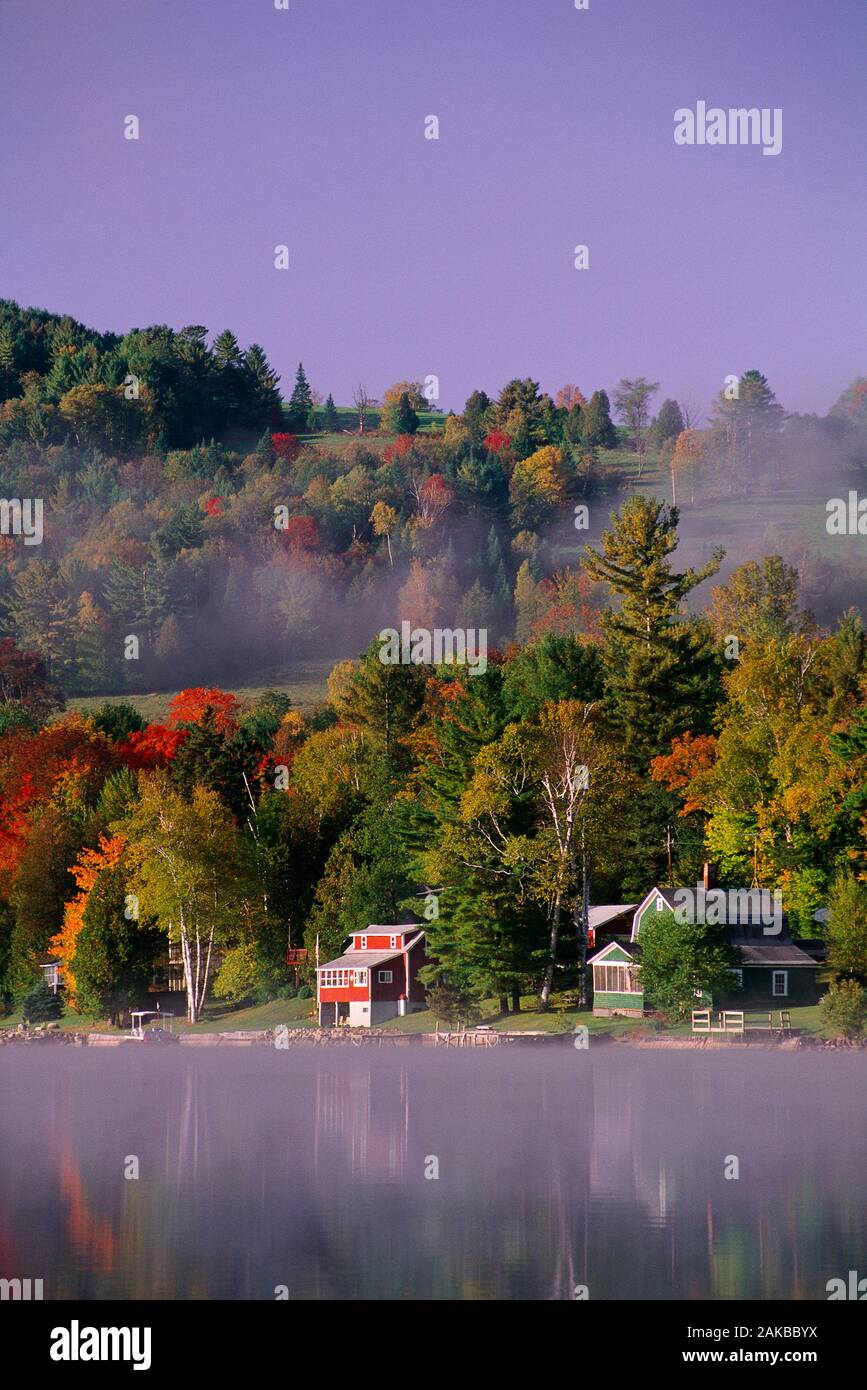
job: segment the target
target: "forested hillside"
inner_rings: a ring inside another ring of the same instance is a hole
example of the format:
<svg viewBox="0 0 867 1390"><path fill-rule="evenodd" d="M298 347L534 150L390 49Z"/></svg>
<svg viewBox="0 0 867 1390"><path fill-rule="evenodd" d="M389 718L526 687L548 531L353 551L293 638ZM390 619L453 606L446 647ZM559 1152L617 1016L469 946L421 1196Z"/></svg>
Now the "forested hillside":
<svg viewBox="0 0 867 1390"><path fill-rule="evenodd" d="M432 414L419 382L398 383L383 394L381 407L360 387L351 412L312 390L300 366L287 402L281 402L275 373L256 344L243 351L228 330L207 343L206 329L153 327L119 335L95 333L75 321L1 301L0 311L0 496L42 500L44 539L32 547L13 535L0 536L0 631L44 659L52 677L68 694L139 692L214 681L246 685L277 679L297 660L353 655L385 624L485 628L496 647L553 633L596 633L603 592L581 564L582 544L599 537L611 507L633 491L679 504L682 532L702 558L720 544L739 559L783 549L801 572L804 601L827 623L865 594L865 564L856 546L827 547L824 526L828 489L855 486L867 469L867 383L856 381L826 418L785 415L761 373L748 371L714 403L705 427L694 404L657 399L658 385L641 378L586 392L566 385L552 398L530 379L508 381L495 397L475 390L460 414Z"/></svg>
<svg viewBox="0 0 867 1390"><path fill-rule="evenodd" d="M317 397L299 365L288 402L260 349L241 350L230 333L152 328L117 337L5 302L0 313L0 487L9 523L12 499L42 501L43 535L27 537L10 524L0 540L0 994L8 1004L33 987L46 951L61 959L66 1000L94 1016L117 1015L141 994L167 937L226 955L216 987L228 999L264 998L296 988L287 945L332 955L349 932L428 906L429 987L444 1012L537 989L544 1005L563 980L582 981L584 901L633 901L654 882L693 882L704 858L718 862L724 882L780 889L792 930L813 935L816 910L830 902L856 943L837 970L860 980L867 814L867 643L858 604L864 592L864 533L836 536L825 525L827 498L865 484L867 383L856 381L826 418L785 415L761 373L748 370L718 397L706 421L641 378L584 393L570 384L551 397L529 378L509 381L495 397L475 390L461 413L438 417L416 381L396 382L377 403L360 387L354 416ZM478 668L383 661L378 632L403 625L487 633L487 661ZM300 709L277 689L243 699L230 692L288 672L301 657L330 666L326 695ZM802 509L804 543L775 546L772 499ZM142 718L136 693L166 690L166 717ZM190 976L191 1014L202 1002Z"/></svg>

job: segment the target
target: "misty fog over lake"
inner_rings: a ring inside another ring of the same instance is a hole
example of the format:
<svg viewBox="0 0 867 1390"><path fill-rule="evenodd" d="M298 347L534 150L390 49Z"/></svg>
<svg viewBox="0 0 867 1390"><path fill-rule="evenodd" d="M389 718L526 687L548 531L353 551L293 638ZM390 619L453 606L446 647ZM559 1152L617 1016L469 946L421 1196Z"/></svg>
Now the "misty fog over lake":
<svg viewBox="0 0 867 1390"><path fill-rule="evenodd" d="M590 1299L744 1298L825 1299L827 1280L867 1266L867 1209L863 1198L867 1139L867 1054L733 1049L701 1053L598 1046L582 1051L564 1046L448 1054L417 1049L291 1049L6 1047L0 1057L0 1277L43 1279L45 1299L272 1299L281 1285L292 1299L571 1299L585 1285Z"/></svg>

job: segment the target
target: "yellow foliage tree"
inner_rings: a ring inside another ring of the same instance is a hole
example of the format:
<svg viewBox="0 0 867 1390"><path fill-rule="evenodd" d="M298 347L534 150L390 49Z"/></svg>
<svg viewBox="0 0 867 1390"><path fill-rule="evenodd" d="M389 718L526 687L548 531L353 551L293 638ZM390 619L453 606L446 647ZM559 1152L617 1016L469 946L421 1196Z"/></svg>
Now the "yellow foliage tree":
<svg viewBox="0 0 867 1390"><path fill-rule="evenodd" d="M510 483L510 501L514 523L518 528L537 529L553 510L565 500L566 484L563 468L563 457L560 450L552 445L546 445L516 463Z"/></svg>

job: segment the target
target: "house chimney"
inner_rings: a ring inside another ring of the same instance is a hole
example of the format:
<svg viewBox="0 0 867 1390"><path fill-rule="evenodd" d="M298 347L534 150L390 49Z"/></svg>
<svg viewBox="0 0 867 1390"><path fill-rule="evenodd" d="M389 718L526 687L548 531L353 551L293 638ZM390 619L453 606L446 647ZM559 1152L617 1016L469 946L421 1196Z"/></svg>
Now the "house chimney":
<svg viewBox="0 0 867 1390"><path fill-rule="evenodd" d="M705 862L703 866L703 885L706 892L717 887L717 865Z"/></svg>

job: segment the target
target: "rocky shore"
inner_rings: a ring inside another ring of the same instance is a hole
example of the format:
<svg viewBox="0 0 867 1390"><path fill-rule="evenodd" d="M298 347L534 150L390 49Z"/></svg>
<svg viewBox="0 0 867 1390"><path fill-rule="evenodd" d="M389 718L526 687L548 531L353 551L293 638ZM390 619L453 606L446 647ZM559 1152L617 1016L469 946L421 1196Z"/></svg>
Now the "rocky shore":
<svg viewBox="0 0 867 1390"><path fill-rule="evenodd" d="M250 1031L163 1033L158 1040L135 1037L129 1032L103 1033L62 1029L56 1021L29 1027L23 1023L0 1032L0 1047L18 1044L48 1044L97 1047L138 1045L153 1046L266 1046L282 1050L292 1047L399 1047L445 1044L447 1035L428 1033L405 1033L386 1029L284 1028ZM586 1045L594 1049L601 1044L640 1048L673 1049L765 1048L798 1049L867 1050L867 1038L826 1038L803 1034L770 1034L766 1037L737 1035L706 1036L676 1035L635 1031L612 1036L604 1034L590 1035ZM451 1036L451 1041L497 1044L538 1043L575 1045L572 1033L511 1033L497 1032L481 1037L468 1033Z"/></svg>

